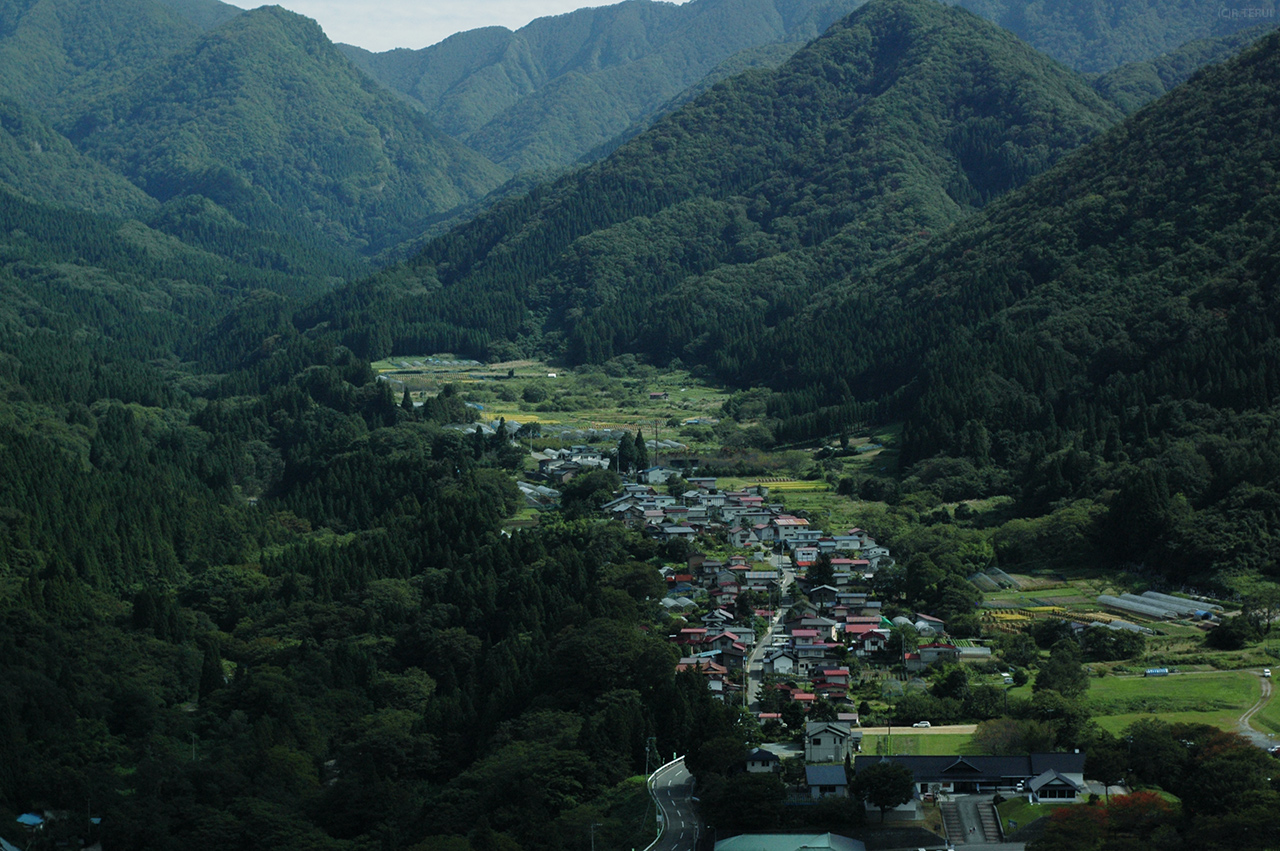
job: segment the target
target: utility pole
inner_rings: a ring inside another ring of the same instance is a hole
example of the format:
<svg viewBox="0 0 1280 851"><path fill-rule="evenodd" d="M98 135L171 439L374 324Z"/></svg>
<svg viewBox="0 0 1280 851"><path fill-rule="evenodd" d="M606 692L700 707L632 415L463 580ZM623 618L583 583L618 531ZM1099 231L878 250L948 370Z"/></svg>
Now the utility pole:
<svg viewBox="0 0 1280 851"><path fill-rule="evenodd" d="M905 632L902 627L899 627L901 649L902 667L905 679L907 672L907 659L905 651Z"/></svg>
<svg viewBox="0 0 1280 851"><path fill-rule="evenodd" d="M594 835L594 831L596 827L604 825L597 823L592 823L590 827L591 845L591 851L595 851Z"/></svg>

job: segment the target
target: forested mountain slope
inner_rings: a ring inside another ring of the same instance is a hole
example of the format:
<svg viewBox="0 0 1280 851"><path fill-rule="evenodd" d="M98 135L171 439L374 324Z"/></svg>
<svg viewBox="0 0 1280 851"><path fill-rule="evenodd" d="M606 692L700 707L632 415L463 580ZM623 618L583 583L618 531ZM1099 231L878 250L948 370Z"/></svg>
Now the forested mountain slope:
<svg viewBox="0 0 1280 851"><path fill-rule="evenodd" d="M238 263L191 246L133 220L101 216L42 204L0 188L0 351L17 358L12 364L44 379L27 392L57 397L69 387L107 375L122 353L139 362L175 361L179 356L222 366L235 362L219 360L230 341L200 347L199 338L251 291L262 290L298 300L325 288L323 277L263 269L260 262ZM281 245L245 239L244 249L264 253ZM270 327L259 327L252 348L259 348ZM133 393L118 388L107 396L128 400ZM351 271L345 267L330 265L329 275ZM325 270L325 258L316 258L314 267ZM154 391L167 398L168 390Z"/></svg>
<svg viewBox="0 0 1280 851"><path fill-rule="evenodd" d="M210 29L228 21L242 12L242 8L216 0L156 0L162 5L202 29Z"/></svg>
<svg viewBox="0 0 1280 851"><path fill-rule="evenodd" d="M775 358L789 364L776 385L808 388L776 399L770 408L785 435L827 430L859 416L904 417L904 456L954 499L1002 487L1020 495L1024 511L1039 513L1070 499L1113 494L1109 524L1098 530L1110 556L1183 578L1227 570L1273 574L1280 550L1280 327L1280 181L1280 34L1273 32L1233 61L1209 68L1024 188L790 322L767 342ZM843 393L848 403L815 415L803 413ZM848 334L855 325L873 333Z"/></svg>
<svg viewBox="0 0 1280 851"><path fill-rule="evenodd" d="M735 396L724 409L787 437L832 434L869 420L901 420L904 478L852 481L854 490L898 503L919 540L966 522L940 502L1011 493L1014 533L989 539L1008 568L1018 556L1017 532L1039 556L1086 537L1106 564L1142 563L1146 578L1273 574L1280 563L1279 262L1280 34L1210 70L1105 133L1118 116L1081 79L964 12L920 0L876 0L780 68L725 82L589 170L505 203L407 265L294 315L294 303L317 282L288 268L351 272L298 235L251 232L226 210L269 224L294 222L272 183L206 112L179 119L180 103L202 105L203 69L251 77L241 91L292 121L310 121L251 85L253 78L306 89L289 68L333 66L333 49L279 9L246 14L178 49L193 68L150 66L159 100L144 101L135 82L100 102L126 109L86 147L159 180L134 118L158 117L184 168L210 168L209 194L173 194L148 220L220 251L202 251L136 221L70 207L149 205L69 152L26 109L4 111L3 157L16 164L0 190L0 813L0 836L20 841L12 813L54 812L41 840L74 848L82 837L120 851L364 851L371 848L555 851L639 846L648 839L641 774L654 753L686 753L693 767L736 763L755 723L712 696L698 672L676 673L657 564L683 555L613 524L545 515L537 528L502 533L520 501L511 479L528 457L508 441L447 429L470 411L450 387L418 408L401 406L347 342L367 352L472 346L477 353L566 348L584 359L635 350L774 385ZM964 565L991 554L938 533L939 551L903 555L904 573L877 580L912 596L962 582ZM251 121L264 163L278 150L257 105L220 89L215 101ZM1049 719L1074 707L1033 699L1064 747L1091 747L1084 725ZM378 221L314 203L304 187L289 191L338 223ZM1202 833L1219 832L1215 813L1193 813ZM35 185L60 173L77 177L55 192Z"/></svg>
<svg viewBox="0 0 1280 851"><path fill-rule="evenodd" d="M1192 41L1171 52L1147 60L1128 63L1112 70L1093 81L1095 90L1126 112L1130 113L1184 82L1203 66L1223 62L1251 44L1277 25L1273 21L1221 36Z"/></svg>
<svg viewBox="0 0 1280 851"><path fill-rule="evenodd" d="M696 0L682 5L636 0L541 18L514 32L497 27L466 31L419 51L399 50L376 54L346 47L349 56L378 79L417 102L436 125L513 172L566 165L646 117L737 52L766 44L806 42L822 33L832 22L852 10L863 0Z"/></svg>
<svg viewBox="0 0 1280 851"><path fill-rule="evenodd" d="M777 51L787 45L792 51L866 0L697 0L681 5L629 0L622 3L539 19L515 32L494 26L463 32L422 50L403 49L374 54L349 45L342 48L366 72L422 109L444 130L514 172L552 168L610 152L612 137L644 127L691 87L705 88L720 77L716 65L740 54L739 66L777 62ZM1170 4L1151 0L1089 0L1079 3L1007 3L1002 0L960 0L959 4L1009 30L1039 50L1082 72L1105 73L1124 63L1146 62L1175 51L1188 42L1228 35L1266 21L1256 9L1236 9L1202 0ZM1202 50L1180 53L1160 75L1166 91L1185 63L1216 61L1226 56ZM1148 99L1155 96L1148 75L1129 70Z"/></svg>
<svg viewBox="0 0 1280 851"><path fill-rule="evenodd" d="M45 118L64 130L82 101L128 83L143 69L191 42L202 31L198 22L180 11L184 7L197 10L197 4L162 3L155 0L6 0L0 4L0 94L38 111Z"/></svg>
<svg viewBox="0 0 1280 851"><path fill-rule="evenodd" d="M11 101L0 101L0 183L33 200L125 217L147 217L159 207L159 203L123 177L75 149L71 143L32 111Z"/></svg>
<svg viewBox="0 0 1280 851"><path fill-rule="evenodd" d="M90 131L106 98L119 102L139 76L197 42L204 27L214 27L235 17L241 11L225 4L200 0L128 0L116 4L89 0L42 0L7 4L0 19L0 86L6 99L0 107L0 182L31 201L120 218L135 218L204 250L272 273L289 272L314 281L314 276L352 273L362 266L357 254L308 224L301 226L281 216L258 215L246 223L201 194L175 198L162 205L112 167L79 151L64 134L81 135ZM235 201L236 175L209 174L210 195ZM144 118L139 110L126 117L137 133ZM180 164L188 169L197 165L190 157ZM187 144L201 144L188 135Z"/></svg>
<svg viewBox="0 0 1280 851"><path fill-rule="evenodd" d="M75 121L70 136L79 147L126 176L161 202L193 194L208 197L252 227L296 234L312 233L343 247L370 251L416 233L430 217L484 194L501 180L504 172L436 130L421 117L363 76L330 44L315 23L273 6L239 15L146 71L126 88L89 104Z"/></svg>
<svg viewBox="0 0 1280 851"><path fill-rule="evenodd" d="M753 72L725 82L627 144L603 162L508 202L434 242L411 264L329 298L300 318L303 323L328 322L363 352L459 350L505 355L536 347L563 349L576 360L602 360L624 352L640 352L664 363L676 356L745 383L767 379L779 366L755 348L764 330L800 309L830 284L950 224L1043 169L1119 118L1079 77L966 11L923 0L872 2L836 25L775 72Z"/></svg>
<svg viewBox="0 0 1280 851"><path fill-rule="evenodd" d="M1275 9L1268 4L1237 4L1206 0L1076 0L1064 3L1051 0L959 0L963 6L1013 32L1028 43L1083 73L1104 73L1124 63L1147 60L1172 51L1194 40L1224 35L1274 19Z"/></svg>

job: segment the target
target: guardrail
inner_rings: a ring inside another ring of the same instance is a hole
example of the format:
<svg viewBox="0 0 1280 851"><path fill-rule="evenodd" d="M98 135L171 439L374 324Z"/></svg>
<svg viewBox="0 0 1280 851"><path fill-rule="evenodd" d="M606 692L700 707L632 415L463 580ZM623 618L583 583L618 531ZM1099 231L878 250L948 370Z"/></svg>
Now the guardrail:
<svg viewBox="0 0 1280 851"><path fill-rule="evenodd" d="M662 772L669 769L683 761L684 757L680 756L657 768L647 779L647 787L650 795L653 800L660 818L659 825L655 839L643 851L651 851L661 839L667 827L667 820L654 790L656 777Z"/></svg>

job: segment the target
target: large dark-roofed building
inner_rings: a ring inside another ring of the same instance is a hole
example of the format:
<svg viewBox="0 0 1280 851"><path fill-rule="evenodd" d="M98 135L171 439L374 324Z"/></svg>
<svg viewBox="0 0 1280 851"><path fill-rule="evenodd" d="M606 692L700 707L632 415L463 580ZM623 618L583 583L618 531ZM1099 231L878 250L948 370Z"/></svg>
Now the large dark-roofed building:
<svg viewBox="0 0 1280 851"><path fill-rule="evenodd" d="M854 761L855 774L880 760L890 760L911 770L919 794L927 793L935 783L940 791L950 793L976 793L1000 790L1017 790L1020 783L1029 791L1038 794L1041 789L1032 789L1033 781L1041 780L1040 786L1056 800L1074 800L1084 788L1083 774L1085 754L1077 752L1062 752L1007 756L974 755L956 756L887 756L869 755L856 757Z"/></svg>

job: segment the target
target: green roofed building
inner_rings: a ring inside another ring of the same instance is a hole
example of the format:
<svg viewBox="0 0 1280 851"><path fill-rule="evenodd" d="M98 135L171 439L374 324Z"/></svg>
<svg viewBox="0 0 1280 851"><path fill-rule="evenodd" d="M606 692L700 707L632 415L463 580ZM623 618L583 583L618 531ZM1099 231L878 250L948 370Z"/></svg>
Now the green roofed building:
<svg viewBox="0 0 1280 851"><path fill-rule="evenodd" d="M829 833L824 834L744 834L716 842L714 851L867 851L864 842L847 837Z"/></svg>

